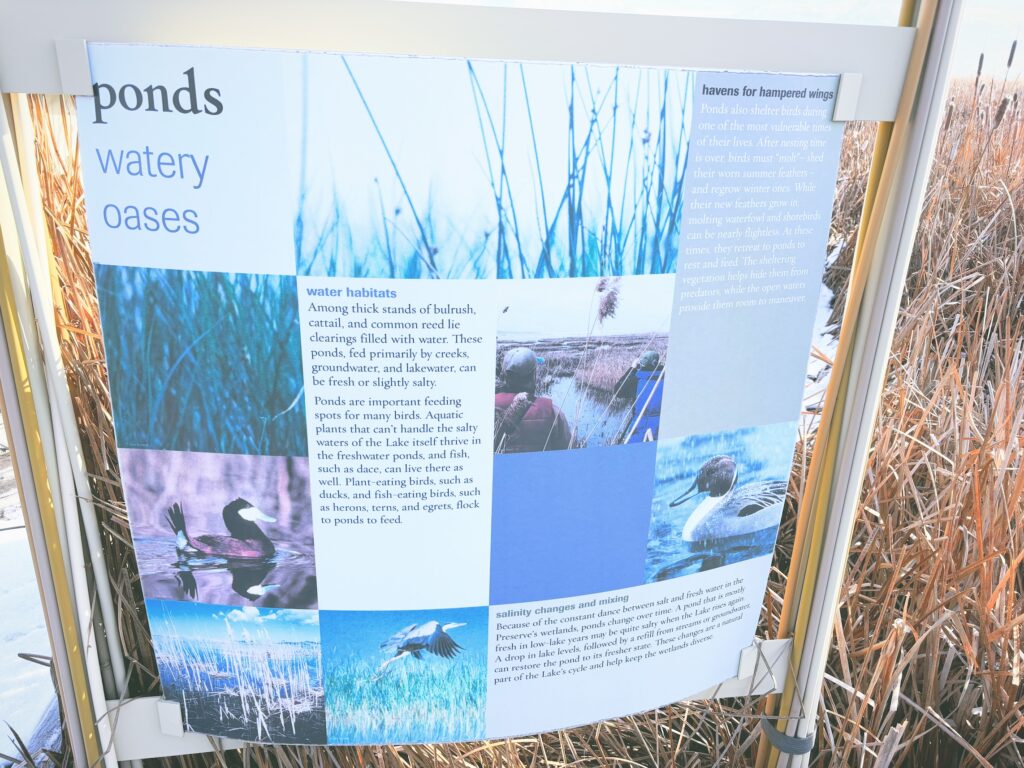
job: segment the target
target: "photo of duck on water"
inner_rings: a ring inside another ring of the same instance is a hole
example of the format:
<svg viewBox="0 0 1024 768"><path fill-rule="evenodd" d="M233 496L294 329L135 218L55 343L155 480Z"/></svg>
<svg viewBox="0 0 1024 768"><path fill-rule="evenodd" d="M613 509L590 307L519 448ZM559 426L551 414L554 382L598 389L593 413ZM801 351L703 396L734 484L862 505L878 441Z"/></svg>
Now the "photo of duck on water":
<svg viewBox="0 0 1024 768"><path fill-rule="evenodd" d="M683 528L682 536L685 541L707 541L749 534L779 526L788 483L784 481L766 480L743 484L739 480L737 462L730 456L715 456L704 463L687 492L670 502L670 507L679 506L699 495L706 494L691 514Z"/></svg>
<svg viewBox="0 0 1024 768"><path fill-rule="evenodd" d="M647 583L709 570L772 553L785 502L796 434L796 423L783 423L663 441L658 445L654 494L645 572Z"/></svg>
<svg viewBox="0 0 1024 768"><path fill-rule="evenodd" d="M274 608L317 608L317 600L307 459L301 458L122 450L122 474L146 598Z"/></svg>
<svg viewBox="0 0 1024 768"><path fill-rule="evenodd" d="M230 535L201 535L194 538L188 536L184 512L177 501L167 511L168 525L175 535L176 548L182 553L198 553L213 556L243 559L269 557L275 553L274 543L259 527L256 522L276 523L276 519L265 514L245 499L237 498L223 507L223 522Z"/></svg>

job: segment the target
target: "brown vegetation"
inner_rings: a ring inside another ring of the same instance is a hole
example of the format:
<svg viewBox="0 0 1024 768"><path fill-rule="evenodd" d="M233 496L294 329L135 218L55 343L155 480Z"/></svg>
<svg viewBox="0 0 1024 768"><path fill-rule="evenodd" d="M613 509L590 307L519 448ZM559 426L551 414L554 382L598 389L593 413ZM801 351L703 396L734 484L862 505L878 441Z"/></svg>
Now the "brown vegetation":
<svg viewBox="0 0 1024 768"><path fill-rule="evenodd" d="M1021 238L1024 177L1021 160L1024 131L1019 90L995 82L956 87L941 137L893 351L828 672L815 765L1020 765L1024 720L1021 685L1020 596L1024 583L1024 476L1019 471L1024 444L1024 251ZM133 693L156 694L158 687L119 485L77 164L73 130L63 113L36 101L39 159L60 287L58 321L96 496L102 505L108 563L117 593L121 637L133 661ZM565 731L507 741L450 746L315 749L255 747L246 750L247 766L640 766L749 764L757 738L756 702L685 703L641 715ZM871 126L849 126L833 224L833 239L847 243L828 278L841 298L859 215L873 134ZM793 531L791 518L784 522L761 628L771 637L777 620ZM799 494L811 445L799 444L792 488ZM215 758L201 756L161 760L164 765L210 765Z"/></svg>
<svg viewBox="0 0 1024 768"><path fill-rule="evenodd" d="M499 342L497 349L497 362L498 368L505 352L516 346L529 346L545 361L538 368L538 394L544 395L554 379L571 375L579 385L604 393L611 393L622 375L630 368L643 353L652 350L657 353L664 363L667 350L667 334L651 335L602 336L587 338L547 339L518 343Z"/></svg>

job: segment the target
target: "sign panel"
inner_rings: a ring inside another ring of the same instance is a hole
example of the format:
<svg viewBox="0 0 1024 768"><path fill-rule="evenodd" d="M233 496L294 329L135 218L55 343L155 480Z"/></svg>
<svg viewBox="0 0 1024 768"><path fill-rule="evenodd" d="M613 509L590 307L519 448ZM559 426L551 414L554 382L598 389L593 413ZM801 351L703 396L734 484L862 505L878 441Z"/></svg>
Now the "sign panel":
<svg viewBox="0 0 1024 768"><path fill-rule="evenodd" d="M841 135L831 118L838 77L690 71L586 65L92 44L93 97L78 99L82 160L122 476L164 694L180 702L187 728L198 732L266 742L348 744L452 741L504 737L579 724L665 705L732 676L757 621L788 481L825 253Z"/></svg>

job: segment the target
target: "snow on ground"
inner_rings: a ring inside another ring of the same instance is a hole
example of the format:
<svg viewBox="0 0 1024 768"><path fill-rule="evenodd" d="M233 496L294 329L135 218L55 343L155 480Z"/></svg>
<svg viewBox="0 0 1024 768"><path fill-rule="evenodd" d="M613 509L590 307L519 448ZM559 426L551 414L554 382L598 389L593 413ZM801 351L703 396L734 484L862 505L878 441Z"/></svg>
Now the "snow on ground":
<svg viewBox="0 0 1024 768"><path fill-rule="evenodd" d="M22 511L11 465L11 455L0 445L0 531L23 525ZM2 439L3 431L3 424L0 420L0 439Z"/></svg>
<svg viewBox="0 0 1024 768"><path fill-rule="evenodd" d="M49 669L21 659L16 655L21 651L47 656L51 653L30 552L8 454L3 452L0 456L0 617L0 749L1 753L14 754L4 722L13 727L26 742L54 694Z"/></svg>

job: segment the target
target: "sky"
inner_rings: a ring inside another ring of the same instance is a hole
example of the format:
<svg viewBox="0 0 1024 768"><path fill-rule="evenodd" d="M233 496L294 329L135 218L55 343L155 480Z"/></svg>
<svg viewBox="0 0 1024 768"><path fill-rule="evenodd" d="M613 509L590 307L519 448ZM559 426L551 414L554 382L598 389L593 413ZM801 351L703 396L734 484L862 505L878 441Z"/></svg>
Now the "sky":
<svg viewBox="0 0 1024 768"><path fill-rule="evenodd" d="M762 0L691 0L684 2L669 0L656 0L660 5L684 7L687 14L705 16L726 16L734 18L768 18L780 20L881 25L895 24L898 16L900 0L773 0L767 3ZM979 54L985 53L984 74L1002 77L1011 44L1024 30L1024 3L1020 0L965 0L952 67L954 76L975 76ZM1021 56L1016 56L1011 76L1018 76L1023 72Z"/></svg>
<svg viewBox="0 0 1024 768"><path fill-rule="evenodd" d="M686 129L691 76L685 72L589 65L585 69L561 64L474 61L471 69L459 59L418 60L399 57L321 55L308 58L309 91L319 96L310 102L306 139L309 162L303 172L310 192L305 215L316 223L336 203L344 213L351 253L369 253L389 245L401 254L420 238L417 222L422 221L441 257L457 263L472 261L469 255L496 248L496 181L507 167L500 201L509 221L511 247L530 255L539 253L568 183L566 136L575 136L575 146L582 147L592 109L600 120L587 157L593 170L581 175L583 218L589 223L603 223L608 199L616 212L637 203L644 173L658 164L658 155L652 152L663 132L668 144L665 172L670 180L680 174L685 158L677 152ZM556 256L565 249L565 226L554 229ZM623 248L632 260L636 235L626 235ZM669 105L663 130L659 116L664 99ZM570 125L581 126L576 137ZM572 124L568 104L574 104Z"/></svg>
<svg viewBox="0 0 1024 768"><path fill-rule="evenodd" d="M596 292L598 278L569 278L560 280L512 281L502 286L499 300L498 335L500 340L580 337L592 334L597 336L660 333L667 333L671 317L674 281L674 274L625 277L611 284L617 288L616 312L598 324L597 319L601 295Z"/></svg>
<svg viewBox="0 0 1024 768"><path fill-rule="evenodd" d="M708 17L880 25L896 24L901 0L750 0L488 0L484 2L476 0L473 4L519 7L549 7L578 10L673 14ZM952 67L954 76L975 76L979 54L985 53L985 74L1002 78L1012 41L1024 34L1024 2L1020 0L963 0L963 13ZM1024 71L1024 51L1015 57L1011 77L1020 76ZM416 0L465 4L470 0Z"/></svg>
<svg viewBox="0 0 1024 768"><path fill-rule="evenodd" d="M318 611L280 609L259 609L249 606L241 608L162 600L146 600L147 608L154 635L173 636L198 639L225 640L230 636L239 639L265 634L271 642L319 642Z"/></svg>

